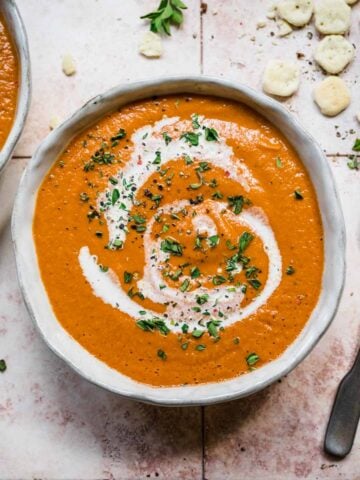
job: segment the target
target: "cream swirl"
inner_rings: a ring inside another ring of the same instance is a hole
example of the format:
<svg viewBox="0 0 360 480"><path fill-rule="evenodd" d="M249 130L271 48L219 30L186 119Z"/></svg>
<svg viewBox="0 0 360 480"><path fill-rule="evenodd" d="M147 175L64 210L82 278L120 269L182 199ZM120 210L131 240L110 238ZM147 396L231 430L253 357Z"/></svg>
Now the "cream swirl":
<svg viewBox="0 0 360 480"><path fill-rule="evenodd" d="M155 220L154 216L148 221L143 238L145 263L143 277L137 280L137 289L147 298L156 303L166 306L165 312L161 315L152 310L140 307L123 289L119 280L113 270L104 273L99 268L98 261L85 245L79 252L79 261L84 275L92 287L94 294L106 303L138 320L140 309L144 318L161 318L172 331L180 331L184 322L194 328L212 318L219 319L218 315L221 310L221 321L223 326L229 325L254 313L266 302L280 283L282 272L281 255L274 235L265 213L258 207L249 207L237 215L227 208L225 202L208 200L200 205L195 205L191 207L195 214L192 219L192 226L197 233L210 237L218 233L214 218L221 222L227 219L250 231L259 238L268 257L269 269L265 286L252 302L242 308L244 293L242 286L219 285L211 288L201 285L192 291L183 291L164 283L164 266L170 257L161 248L161 239L152 236ZM111 183L98 200L98 207L104 214L109 231L110 245L122 245L126 249L127 225L131 219L130 212L136 201L136 193L159 167L154 160L161 151L161 168L169 161L178 160L188 155L199 161L206 161L223 170L247 192L261 188L251 174L244 162L233 162L236 158L233 150L222 137L215 142L208 142L203 135L199 135L198 145L192 146L180 135L168 143L164 142L163 133L165 128L171 128L176 131L183 132L191 128L191 122L172 117L138 129L132 136L133 150L129 161L117 174L116 179L121 188L117 188L117 194L114 201L114 187ZM239 132L239 128L234 123L201 118L208 127L220 130L224 136L238 134L258 136L258 131L250 131ZM166 215L190 206L188 200L179 199L158 208L156 215ZM206 303L202 308L193 309L199 297L207 298ZM243 267L240 263L236 268L239 273ZM185 275L182 280L192 280Z"/></svg>

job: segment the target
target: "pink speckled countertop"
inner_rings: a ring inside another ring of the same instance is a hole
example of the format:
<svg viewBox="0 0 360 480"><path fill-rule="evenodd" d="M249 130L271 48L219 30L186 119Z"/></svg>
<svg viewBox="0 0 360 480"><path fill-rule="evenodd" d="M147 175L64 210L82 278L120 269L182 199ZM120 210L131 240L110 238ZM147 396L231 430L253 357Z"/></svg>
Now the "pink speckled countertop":
<svg viewBox="0 0 360 480"><path fill-rule="evenodd" d="M24 306L17 281L11 242L9 221L0 227L0 357L6 359L9 368L0 378L0 479L86 480L105 479L197 479L220 480L230 479L265 480L326 479L360 480L360 433L356 438L352 453L343 461L338 462L323 455L322 446L325 428L338 383L350 366L359 347L360 329L359 267L360 263L360 172L352 171L345 165L356 135L360 138L360 126L355 119L355 113L360 111L360 54L342 76L352 89L353 101L348 110L334 119L326 119L319 114L311 99L312 84L324 75L311 64L316 34L311 41L306 33L314 29L310 26L283 39L274 37L275 25L269 19L264 29L256 30L257 22L264 19L269 0L208 0L207 14L200 15L200 0L189 0L185 26L165 42L165 55L159 60L148 60L138 55L137 44L146 27L138 17L157 4L157 0L17 0L29 37L33 71L33 100L26 128L14 157L0 182L0 205L7 205L13 197L20 174L37 145L48 132L50 118L55 115L64 118L92 96L122 82L164 75L205 73L233 79L260 89L261 76L266 60L274 57L296 59L296 52L305 54L300 63L303 75L300 91L285 104L317 138L326 152L337 183L346 220L348 269L345 289L339 311L331 327L315 349L297 369L277 383L253 397L213 407L176 409L150 406L121 399L90 384L76 375L48 350L35 331ZM76 60L77 75L66 78L61 70L61 56L70 52ZM360 3L353 8L352 42L359 39Z"/></svg>

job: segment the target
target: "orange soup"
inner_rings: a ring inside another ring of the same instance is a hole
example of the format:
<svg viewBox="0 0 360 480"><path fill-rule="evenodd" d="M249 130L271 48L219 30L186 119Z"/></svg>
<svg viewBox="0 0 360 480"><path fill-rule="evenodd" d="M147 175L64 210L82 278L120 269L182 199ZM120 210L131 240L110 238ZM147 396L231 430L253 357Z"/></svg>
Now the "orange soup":
<svg viewBox="0 0 360 480"><path fill-rule="evenodd" d="M244 374L277 358L298 336L316 305L319 296L323 267L323 231L315 192L308 175L297 154L280 132L261 116L243 105L218 98L195 96L170 96L133 103L109 115L77 137L51 168L39 189L33 229L42 279L58 321L84 348L116 370L138 381L157 386L169 386L219 381Z"/></svg>
<svg viewBox="0 0 360 480"><path fill-rule="evenodd" d="M13 123L14 119L17 101L18 83L18 68L17 59L14 47L10 39L9 33L1 16L0 17L0 151L5 143Z"/></svg>

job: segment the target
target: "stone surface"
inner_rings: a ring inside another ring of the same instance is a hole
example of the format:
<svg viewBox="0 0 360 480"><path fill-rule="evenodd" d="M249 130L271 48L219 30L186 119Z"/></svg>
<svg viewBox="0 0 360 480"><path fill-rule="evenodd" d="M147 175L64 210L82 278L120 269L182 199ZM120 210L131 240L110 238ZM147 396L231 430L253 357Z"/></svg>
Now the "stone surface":
<svg viewBox="0 0 360 480"><path fill-rule="evenodd" d="M159 60L144 59L138 52L138 42L148 26L138 18L158 4L158 0L133 0L17 0L29 34L33 75L33 100L26 128L16 153L0 183L0 356L6 359L9 368L0 378L0 479L29 479L40 478L49 480L142 479L151 478L224 480L245 478L251 480L360 480L360 438L358 434L352 453L345 461L337 462L322 454L324 432L338 383L350 366L359 345L359 312L360 218L358 213L360 172L348 170L346 157L360 128L354 117L360 103L359 74L360 57L347 68L343 77L351 87L354 99L348 110L334 119L326 119L318 111L311 98L313 83L324 76L312 63L312 53L318 37L308 38L311 26L280 39L276 37L276 24L265 17L269 2L264 0L207 0L207 12L200 17L200 0L189 0L185 26L164 42L165 55ZM58 116L64 119L91 97L119 83L156 76L205 73L235 80L259 89L263 69L268 58L296 58L300 53L303 78L299 93L283 102L316 137L329 154L342 153L328 158L337 183L346 221L348 270L345 289L339 311L332 326L312 353L298 368L279 383L250 398L204 409L165 409L123 400L82 380L49 351L35 330L25 309L19 290L11 245L9 218L12 200L21 172L40 141L48 134L51 117ZM77 74L66 78L61 69L62 56L68 53L75 58ZM352 41L359 38L360 3L353 7ZM256 24L265 19L266 27L256 30Z"/></svg>

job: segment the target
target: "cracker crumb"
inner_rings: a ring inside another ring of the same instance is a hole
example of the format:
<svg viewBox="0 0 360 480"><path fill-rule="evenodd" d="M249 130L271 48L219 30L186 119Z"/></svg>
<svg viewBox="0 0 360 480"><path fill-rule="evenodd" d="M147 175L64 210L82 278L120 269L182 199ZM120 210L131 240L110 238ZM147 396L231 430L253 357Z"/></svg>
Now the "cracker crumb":
<svg viewBox="0 0 360 480"><path fill-rule="evenodd" d="M56 115L55 115L50 118L49 125L50 130L54 130L61 122L61 119Z"/></svg>
<svg viewBox="0 0 360 480"><path fill-rule="evenodd" d="M163 52L162 41L160 36L154 32L148 31L144 35L140 43L139 48L139 52L144 56L150 58L159 58Z"/></svg>
<svg viewBox="0 0 360 480"><path fill-rule="evenodd" d="M71 54L66 54L63 56L62 63L62 67L63 73L67 76L71 76L75 74L76 72L76 67L74 59Z"/></svg>
<svg viewBox="0 0 360 480"><path fill-rule="evenodd" d="M277 22L278 31L277 36L280 37L284 37L290 34L293 30L290 24L289 24L285 21L281 19L278 19Z"/></svg>
<svg viewBox="0 0 360 480"><path fill-rule="evenodd" d="M266 27L267 24L265 20L261 20L257 22L256 27L258 29L260 29Z"/></svg>

